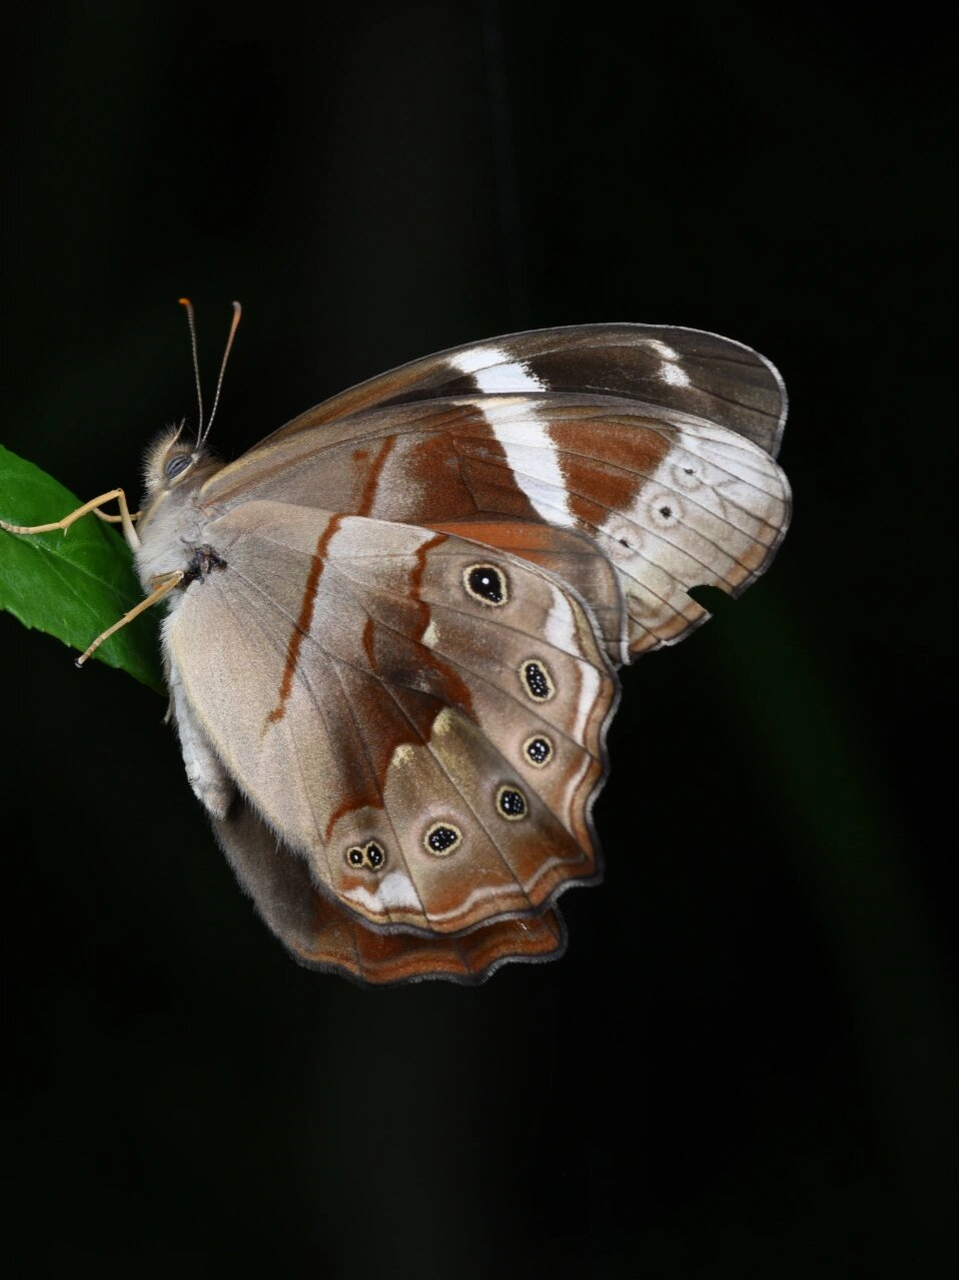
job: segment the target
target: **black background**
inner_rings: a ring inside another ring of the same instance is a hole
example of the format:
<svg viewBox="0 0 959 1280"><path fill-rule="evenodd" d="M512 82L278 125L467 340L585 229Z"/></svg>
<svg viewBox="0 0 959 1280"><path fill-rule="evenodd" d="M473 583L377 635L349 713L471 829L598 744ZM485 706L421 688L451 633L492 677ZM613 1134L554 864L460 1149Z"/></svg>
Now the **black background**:
<svg viewBox="0 0 959 1280"><path fill-rule="evenodd" d="M955 154L948 32L915 5L887 30L821 6L719 5L556 8L531 4L353 6L334 17L296 5L216 13L172 1L64 7L6 30L6 357L2 440L86 497L118 483L136 492L141 447L162 424L194 411L180 293L197 303L205 374L212 379L234 296L246 307L215 436L231 457L295 413L363 377L445 346L521 328L611 319L686 324L732 335L772 357L793 397L782 459L795 489L795 523L768 577L683 645L637 664L611 735L613 771L596 813L608 860L605 885L564 899L572 944L560 964L503 970L477 991L436 984L374 993L296 968L255 918L216 848L154 694L98 663L79 676L60 644L2 617L4 786L5 1249L17 1274L184 1275L607 1275L882 1276L946 1271L955 1195L954 849L950 845L953 648L949 609L955 346L946 273Z"/></svg>

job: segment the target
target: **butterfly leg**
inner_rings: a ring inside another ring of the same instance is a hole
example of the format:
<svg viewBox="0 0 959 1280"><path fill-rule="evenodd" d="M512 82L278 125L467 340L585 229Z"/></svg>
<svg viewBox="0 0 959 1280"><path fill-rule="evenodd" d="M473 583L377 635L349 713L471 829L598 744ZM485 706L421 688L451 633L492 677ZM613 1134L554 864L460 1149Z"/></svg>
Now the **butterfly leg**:
<svg viewBox="0 0 959 1280"><path fill-rule="evenodd" d="M97 507L93 513L104 522L114 524L123 522L124 518L121 514L114 515L107 513ZM140 517L141 513L138 511L129 513L129 518L132 522L136 522Z"/></svg>
<svg viewBox="0 0 959 1280"><path fill-rule="evenodd" d="M19 526L0 520L0 527L8 532L20 535L29 535L60 530L66 534L72 524L84 515L92 511L110 522L118 522L122 524L125 538L131 549L137 549L140 544L133 522L140 513L131 514L126 499L124 489L117 488L94 498L58 521L34 526ZM106 516L98 509L115 498L118 502L120 512L119 516Z"/></svg>
<svg viewBox="0 0 959 1280"><path fill-rule="evenodd" d="M151 606L163 598L179 585L186 575L184 571L178 570L167 574L159 575L150 581L156 585L153 591L119 620L99 635L76 661L76 666L81 667L100 645L105 640Z"/></svg>

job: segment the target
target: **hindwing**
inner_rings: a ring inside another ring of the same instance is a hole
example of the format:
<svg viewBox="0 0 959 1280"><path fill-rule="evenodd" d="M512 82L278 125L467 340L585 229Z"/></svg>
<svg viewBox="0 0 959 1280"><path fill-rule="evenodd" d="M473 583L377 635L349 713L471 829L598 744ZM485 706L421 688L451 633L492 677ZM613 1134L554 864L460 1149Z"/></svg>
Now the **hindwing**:
<svg viewBox="0 0 959 1280"><path fill-rule="evenodd" d="M256 816L308 867L315 886L372 928L454 935L507 916L541 913L564 887L597 877L597 852L589 813L605 773L604 732L618 690L591 613L570 586L526 560L444 532L268 502L247 502L206 527L220 568L190 586L167 626L167 644L193 742L204 742ZM619 607L615 575L592 581L608 612ZM221 822L230 812L207 805Z"/></svg>

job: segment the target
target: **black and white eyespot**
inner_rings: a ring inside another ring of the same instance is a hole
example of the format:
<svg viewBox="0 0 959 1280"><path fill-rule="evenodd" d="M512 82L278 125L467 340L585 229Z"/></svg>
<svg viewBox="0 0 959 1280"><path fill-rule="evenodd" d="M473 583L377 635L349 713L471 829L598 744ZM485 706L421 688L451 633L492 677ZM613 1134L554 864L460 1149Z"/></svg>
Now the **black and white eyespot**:
<svg viewBox="0 0 959 1280"><path fill-rule="evenodd" d="M169 479L173 479L181 475L192 464L192 455L188 453L178 453L170 456L166 461L164 465L164 474Z"/></svg>
<svg viewBox="0 0 959 1280"><path fill-rule="evenodd" d="M528 805L525 795L515 786L503 785L498 788L496 799L496 806L500 815L510 821L518 821L526 817L528 812Z"/></svg>
<svg viewBox="0 0 959 1280"><path fill-rule="evenodd" d="M683 516L683 509L675 495L663 494L655 497L651 502L650 507L653 522L656 526L664 528L672 527L681 521Z"/></svg>
<svg viewBox="0 0 959 1280"><path fill-rule="evenodd" d="M673 484L681 489L692 491L700 487L703 482L703 478L699 471L698 464L690 457L683 457L680 462L672 466L671 479Z"/></svg>
<svg viewBox="0 0 959 1280"><path fill-rule="evenodd" d="M530 698L537 702L546 702L554 696L555 686L548 668L544 662L537 658L531 658L521 663L519 675L525 691Z"/></svg>
<svg viewBox="0 0 959 1280"><path fill-rule="evenodd" d="M356 868L363 867L373 870L377 870L382 867L386 859L385 851L377 841L371 840L362 845L354 845L349 847L346 852L346 860L349 865Z"/></svg>
<svg viewBox="0 0 959 1280"><path fill-rule="evenodd" d="M380 845L376 841L371 841L366 844L365 849L366 860L367 864L371 869L376 870L382 866L385 860L385 853Z"/></svg>
<svg viewBox="0 0 959 1280"><path fill-rule="evenodd" d="M494 565L486 563L469 565L463 572L463 583L467 594L480 603L492 607L499 607L506 604L509 598L509 590L507 578L503 570Z"/></svg>
<svg viewBox="0 0 959 1280"><path fill-rule="evenodd" d="M439 821L433 823L424 834L424 845L428 853L438 856L448 856L457 850L462 842L462 832L456 825L448 821Z"/></svg>
<svg viewBox="0 0 959 1280"><path fill-rule="evenodd" d="M549 764L554 755L554 747L550 738L542 734L536 734L526 740L523 746L523 752L527 762L537 768L542 768Z"/></svg>

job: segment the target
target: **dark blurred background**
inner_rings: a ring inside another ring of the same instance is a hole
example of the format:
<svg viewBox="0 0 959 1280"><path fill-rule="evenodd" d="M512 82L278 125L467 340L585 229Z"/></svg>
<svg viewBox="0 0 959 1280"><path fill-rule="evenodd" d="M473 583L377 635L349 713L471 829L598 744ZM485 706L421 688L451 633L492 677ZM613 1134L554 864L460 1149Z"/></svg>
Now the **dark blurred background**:
<svg viewBox="0 0 959 1280"><path fill-rule="evenodd" d="M517 329L606 319L690 324L747 341L778 363L793 397L782 459L795 487L795 523L767 578L686 642L631 669L611 739L613 771L596 813L608 860L605 885L563 900L572 943L560 964L503 970L477 991L437 984L373 993L295 968L240 894L191 793L158 696L100 663L78 675L65 648L2 615L4 791L5 1251L10 1274L367 1276L887 1276L949 1274L956 1189L955 852L952 837L954 633L947 625L955 350L944 271L954 235L955 114L949 33L920 5L890 28L839 17L831 5L635 5L621 18L608 6L398 4L210 10L149 0L55 8L5 27L5 361L2 439L86 498L118 483L137 491L140 450L157 428L194 409L180 294L197 303L205 377L213 379L233 297L246 308L215 435L232 456L299 411L359 379L436 349Z"/></svg>

